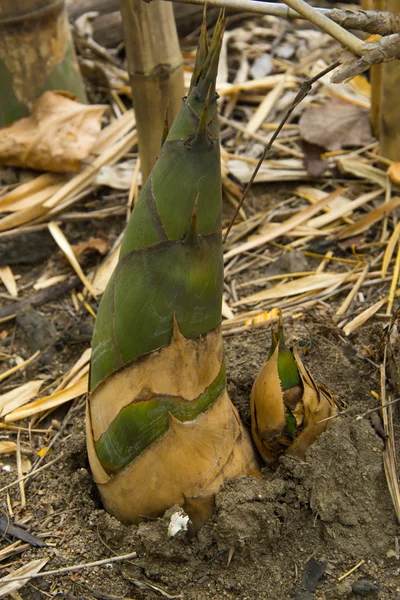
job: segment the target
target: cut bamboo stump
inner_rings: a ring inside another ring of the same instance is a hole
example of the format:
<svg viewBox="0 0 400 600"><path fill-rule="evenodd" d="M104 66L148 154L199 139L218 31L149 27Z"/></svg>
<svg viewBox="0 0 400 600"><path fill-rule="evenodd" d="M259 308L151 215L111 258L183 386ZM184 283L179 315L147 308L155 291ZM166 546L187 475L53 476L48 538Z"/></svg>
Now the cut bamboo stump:
<svg viewBox="0 0 400 600"><path fill-rule="evenodd" d="M7 125L18 119L29 115L36 99L46 90L60 90L71 92L82 102L86 102L86 95L78 65L70 32L64 0L0 0L0 127Z"/></svg>
<svg viewBox="0 0 400 600"><path fill-rule="evenodd" d="M168 121L171 125L181 105L184 93L183 62L177 34L172 5L168 3L157 0L149 4L139 0L120 0L129 73L132 90L132 97L135 111L142 168L143 181L146 180L160 152L165 116L168 111Z"/></svg>

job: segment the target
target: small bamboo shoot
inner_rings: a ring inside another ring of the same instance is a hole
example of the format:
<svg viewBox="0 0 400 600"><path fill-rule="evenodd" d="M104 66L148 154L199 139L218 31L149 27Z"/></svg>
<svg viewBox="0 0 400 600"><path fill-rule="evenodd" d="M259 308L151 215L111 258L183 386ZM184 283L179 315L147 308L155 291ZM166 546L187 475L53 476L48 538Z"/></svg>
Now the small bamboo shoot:
<svg viewBox="0 0 400 600"><path fill-rule="evenodd" d="M336 407L327 389L316 384L308 371L304 367L296 350L292 351L285 346L281 314L277 338L272 330L272 346L267 360L261 369L254 383L251 394L251 419L253 440L265 462L271 464L275 463L281 454L286 453L302 458L310 446L327 427L327 419L336 413Z"/></svg>

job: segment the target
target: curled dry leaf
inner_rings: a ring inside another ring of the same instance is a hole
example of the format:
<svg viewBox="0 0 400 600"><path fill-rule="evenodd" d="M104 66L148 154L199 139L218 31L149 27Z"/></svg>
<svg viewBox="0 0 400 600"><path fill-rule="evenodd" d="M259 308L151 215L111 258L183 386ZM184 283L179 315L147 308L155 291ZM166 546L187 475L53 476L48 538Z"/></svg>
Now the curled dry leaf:
<svg viewBox="0 0 400 600"><path fill-rule="evenodd" d="M400 184L400 162L395 162L390 165L390 166L387 171L387 173L392 181L396 184Z"/></svg>
<svg viewBox="0 0 400 600"><path fill-rule="evenodd" d="M71 245L74 255L78 258L84 253L91 251L95 251L102 255L106 254L108 250L108 242L104 239L91 237L86 241L75 245Z"/></svg>
<svg viewBox="0 0 400 600"><path fill-rule="evenodd" d="M16 453L17 447L16 443L12 441L0 441L0 456L5 455Z"/></svg>
<svg viewBox="0 0 400 600"><path fill-rule="evenodd" d="M278 330L278 339L272 331L272 348L268 359L261 369L254 383L251 395L251 425L253 440L266 463L274 463L282 453L287 453L303 459L308 448L327 427L327 418L336 414L336 408L328 391L322 385L316 385L313 379L302 363L296 350L292 351L285 346L281 318Z"/></svg>
<svg viewBox="0 0 400 600"><path fill-rule="evenodd" d="M307 108L302 114L300 120L300 132L302 139L311 144L317 145L332 151L339 150L345 146L349 147L363 146L369 144L373 141L369 116L368 111L360 107L335 98L321 106Z"/></svg>
<svg viewBox="0 0 400 600"><path fill-rule="evenodd" d="M82 161L88 156L97 138L101 128L101 119L106 107L97 105L87 106L71 99L58 92L47 91L36 102L31 116L20 120L11 125L0 130L0 164L57 172L76 172L80 170Z"/></svg>
<svg viewBox="0 0 400 600"><path fill-rule="evenodd" d="M303 139L302 145L304 156L304 165L308 173L312 177L320 177L329 167L329 162L325 159L322 158L325 148L316 144L310 143Z"/></svg>

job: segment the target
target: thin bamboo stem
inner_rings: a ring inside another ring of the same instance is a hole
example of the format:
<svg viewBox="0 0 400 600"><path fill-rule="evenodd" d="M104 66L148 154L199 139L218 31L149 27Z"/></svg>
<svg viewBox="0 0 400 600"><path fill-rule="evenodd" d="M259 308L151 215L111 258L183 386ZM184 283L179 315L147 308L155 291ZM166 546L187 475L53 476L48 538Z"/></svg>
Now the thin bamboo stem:
<svg viewBox="0 0 400 600"><path fill-rule="evenodd" d="M63 573L75 572L84 569L100 566L125 560L129 560L137 557L137 552L132 552L124 555L114 556L109 558L91 562L89 563L82 563L71 566L49 571L44 571L40 573L19 576L15 577L7 576L1 579L0 583L8 583L16 581L35 579L41 578L47 576L65 574Z"/></svg>
<svg viewBox="0 0 400 600"><path fill-rule="evenodd" d="M380 131L382 96L382 89L383 67L382 63L371 67L370 73L371 87L371 124L374 135L379 139ZM367 9L384 10L384 0L363 0L362 5L363 8Z"/></svg>
<svg viewBox="0 0 400 600"><path fill-rule="evenodd" d="M157 0L149 4L140 0L120 0L121 13L123 24L127 58L137 125L143 180L147 179L160 151L165 116L168 111L168 120L171 125L180 107L184 92L183 63L174 18L172 5Z"/></svg>
<svg viewBox="0 0 400 600"><path fill-rule="evenodd" d="M379 137L380 145L380 154L385 157L395 161L400 161L400 125L398 103L398 97L400 86L400 64L399 60L392 60L382 65L382 77L380 123ZM385 8L391 12L397 14L400 12L400 0L386 0L386 4Z"/></svg>

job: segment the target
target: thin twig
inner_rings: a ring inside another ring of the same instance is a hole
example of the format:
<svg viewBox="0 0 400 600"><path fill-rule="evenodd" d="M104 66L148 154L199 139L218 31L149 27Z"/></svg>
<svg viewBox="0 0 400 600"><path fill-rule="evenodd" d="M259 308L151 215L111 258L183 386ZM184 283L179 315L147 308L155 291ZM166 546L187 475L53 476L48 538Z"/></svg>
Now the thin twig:
<svg viewBox="0 0 400 600"><path fill-rule="evenodd" d="M18 577L7 577L0 579L0 584L23 580L28 579L34 579L52 575L58 575L66 573L94 567L129 559L138 557L136 552L131 552L131 553L88 563L79 564L69 567L48 571L46 571L32 575L26 575Z"/></svg>
<svg viewBox="0 0 400 600"><path fill-rule="evenodd" d="M339 577L338 576L338 581L341 581L346 578L352 573L365 563L365 559L361 559L357 564L345 573Z"/></svg>
<svg viewBox="0 0 400 600"><path fill-rule="evenodd" d="M319 420L315 424L326 422L331 420L345 415L351 412L359 410L359 407L350 407L350 408L335 414L329 417ZM379 411L382 409L382 405L374 408L370 409L359 415L355 415L354 418L357 420L364 418L369 415ZM386 406L389 406L399 402L400 398L397 398L389 402L387 402Z"/></svg>
<svg viewBox="0 0 400 600"><path fill-rule="evenodd" d="M264 147L262 154L244 191L242 197L226 231L223 241L225 244L230 231L243 204L262 164L265 159L275 140L285 125L296 106L305 98L312 88L312 85L319 79L323 77L328 73L335 69L340 63L337 61L313 77L304 81L292 103L269 141Z"/></svg>

